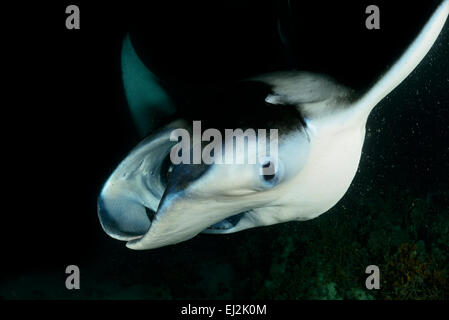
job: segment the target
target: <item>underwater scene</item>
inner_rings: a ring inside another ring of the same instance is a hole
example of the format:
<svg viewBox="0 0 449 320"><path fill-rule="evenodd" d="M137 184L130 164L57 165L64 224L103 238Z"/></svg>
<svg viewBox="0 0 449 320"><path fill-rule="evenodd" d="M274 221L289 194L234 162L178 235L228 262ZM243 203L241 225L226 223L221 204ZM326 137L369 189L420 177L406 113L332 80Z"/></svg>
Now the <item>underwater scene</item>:
<svg viewBox="0 0 449 320"><path fill-rule="evenodd" d="M294 0L250 1L227 1L164 3L157 1L104 5L72 2L44 6L48 17L42 25L42 35L26 41L35 51L23 50L24 60L30 67L30 93L23 96L23 105L33 106L22 124L29 128L26 156L18 161L35 183L10 200L24 207L4 222L4 271L0 286L0 300L408 300L449 300L449 21L449 0L419 2L351 1L343 3ZM38 172L30 174L30 164L21 164L31 157ZM23 190L15 183L10 190Z"/></svg>

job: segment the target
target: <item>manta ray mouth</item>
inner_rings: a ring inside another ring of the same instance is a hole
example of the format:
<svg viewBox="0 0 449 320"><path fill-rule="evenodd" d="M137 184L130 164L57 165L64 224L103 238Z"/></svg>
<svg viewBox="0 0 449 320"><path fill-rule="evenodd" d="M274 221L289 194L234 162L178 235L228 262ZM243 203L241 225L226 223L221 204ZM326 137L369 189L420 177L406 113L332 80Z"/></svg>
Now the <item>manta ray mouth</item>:
<svg viewBox="0 0 449 320"><path fill-rule="evenodd" d="M252 210L248 210L248 211L241 212L237 214L231 216L224 219L219 222L212 225L203 231L203 233L219 233L222 231L228 230L234 228L245 215L246 214L250 212Z"/></svg>

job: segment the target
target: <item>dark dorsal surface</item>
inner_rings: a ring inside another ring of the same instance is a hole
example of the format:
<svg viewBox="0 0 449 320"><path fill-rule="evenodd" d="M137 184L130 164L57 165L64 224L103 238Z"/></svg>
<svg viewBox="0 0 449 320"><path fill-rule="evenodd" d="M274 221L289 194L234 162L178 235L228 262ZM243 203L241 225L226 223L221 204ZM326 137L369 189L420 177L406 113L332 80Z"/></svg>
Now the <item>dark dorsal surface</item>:
<svg viewBox="0 0 449 320"><path fill-rule="evenodd" d="M266 98L270 95L275 94L271 85L258 81L240 81L225 86L215 87L210 87L201 91L191 91L184 99L180 99L179 105L179 116L190 122L196 120L201 120L202 129L215 128L219 130L240 128L244 130L248 128L259 129L265 129L276 128L282 134L292 130L300 130L305 124L304 117L295 105L286 103L280 105L266 102Z"/></svg>

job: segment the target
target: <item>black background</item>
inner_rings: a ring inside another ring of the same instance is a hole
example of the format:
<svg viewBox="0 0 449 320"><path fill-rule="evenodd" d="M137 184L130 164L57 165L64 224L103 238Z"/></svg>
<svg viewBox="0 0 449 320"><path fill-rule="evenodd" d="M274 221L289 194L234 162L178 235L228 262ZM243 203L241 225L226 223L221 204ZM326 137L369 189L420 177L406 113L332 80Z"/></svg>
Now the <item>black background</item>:
<svg viewBox="0 0 449 320"><path fill-rule="evenodd" d="M99 255L123 255L137 261L147 254L163 260L172 250L165 248L151 252L133 252L124 248L123 244L111 239L102 231L96 215L96 199L104 181L118 163L140 139L127 109L120 77L120 50L123 37L130 29L139 54L168 85L174 84L198 91L206 83L219 84L254 74L291 67L329 74L341 82L362 91L379 76L398 56L417 33L435 8L439 1L369 1L328 1L294 2L295 21L290 31L294 39L290 54L284 51L276 35L276 17L285 13L284 2L252 1L210 1L206 4L185 2L160 5L153 1L135 3L128 1L122 3L75 1L76 2L38 3L3 8L7 19L4 41L7 57L4 62L7 72L3 107L4 137L3 159L5 176L2 221L2 266L8 269L3 275L10 279L25 273L38 274L42 271L61 273L68 264L84 265L95 262ZM447 30L437 52L432 54L431 67L409 81L410 89L401 89L391 97L394 101L370 118L368 127L384 129L375 138L367 139L364 152L370 154L374 160L362 160L363 176L355 181L356 187L369 183L379 187L384 183L415 184L424 189L436 186L448 186L448 135L449 107L448 34ZM368 31L365 27L365 7L375 3L381 8L381 29ZM70 4L78 4L81 11L81 30L65 29L65 7ZM224 240L200 235L219 245L227 245ZM418 122L420 126L414 135L409 129ZM422 86L430 77L434 80L424 90ZM402 169L390 169L393 162ZM415 100L414 93L418 90L422 93ZM386 116L387 122L374 122Z"/></svg>

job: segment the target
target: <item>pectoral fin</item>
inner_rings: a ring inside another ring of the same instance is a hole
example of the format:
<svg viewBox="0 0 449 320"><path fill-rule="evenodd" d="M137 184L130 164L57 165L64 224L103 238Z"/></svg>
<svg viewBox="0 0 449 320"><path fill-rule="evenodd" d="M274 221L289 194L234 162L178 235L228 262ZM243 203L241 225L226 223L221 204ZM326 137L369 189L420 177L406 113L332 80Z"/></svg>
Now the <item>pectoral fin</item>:
<svg viewBox="0 0 449 320"><path fill-rule="evenodd" d="M367 117L372 109L387 95L394 89L416 68L426 55L435 42L445 23L449 14L449 0L444 0L438 7L416 38L398 60L394 64L377 82L356 104L356 108L360 110L363 115Z"/></svg>
<svg viewBox="0 0 449 320"><path fill-rule="evenodd" d="M142 137L147 135L153 131L159 123L157 122L162 118L167 117L175 112L175 107L169 96L161 86L157 78L144 64L138 56L132 44L129 33L124 39L121 55L122 76L126 96L132 116Z"/></svg>

